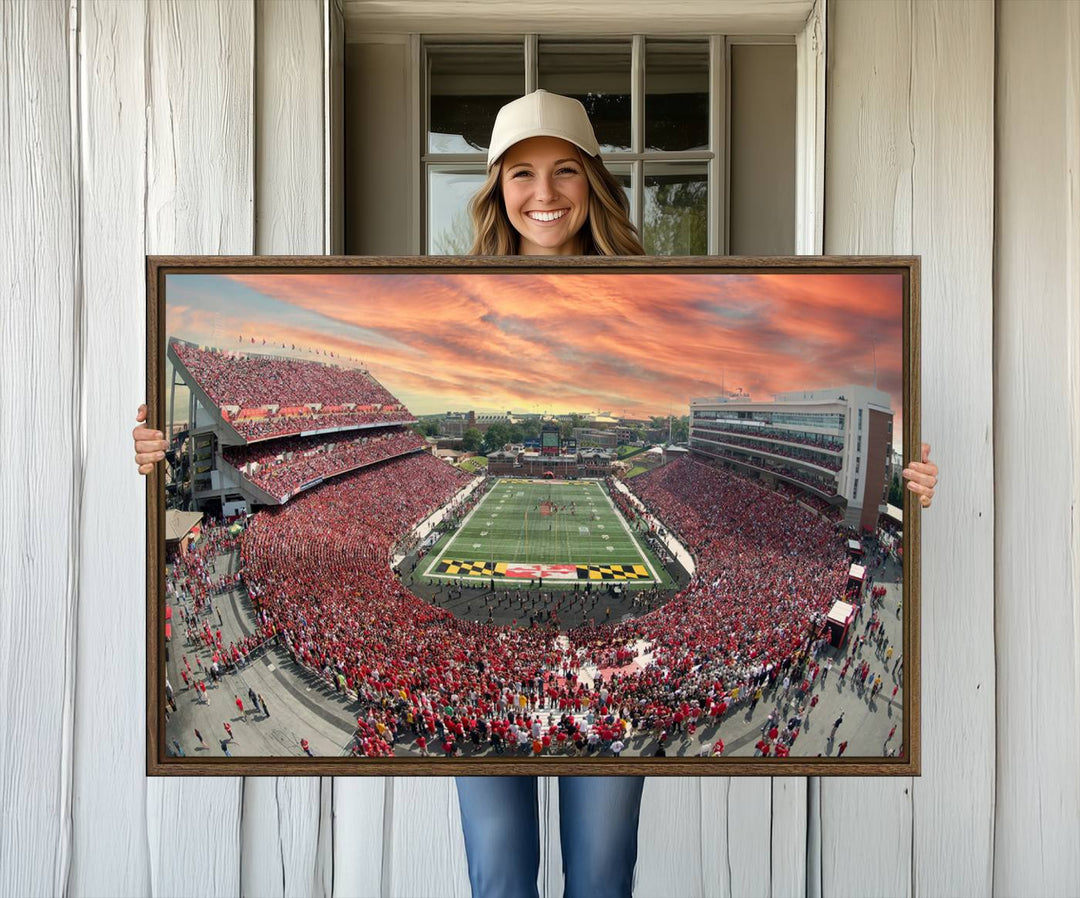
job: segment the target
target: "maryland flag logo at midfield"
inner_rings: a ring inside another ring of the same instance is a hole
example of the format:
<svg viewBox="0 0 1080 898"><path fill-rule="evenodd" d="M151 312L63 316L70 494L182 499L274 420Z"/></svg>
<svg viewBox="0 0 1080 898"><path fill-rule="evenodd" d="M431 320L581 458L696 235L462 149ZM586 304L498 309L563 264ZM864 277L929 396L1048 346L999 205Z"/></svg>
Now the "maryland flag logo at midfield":
<svg viewBox="0 0 1080 898"><path fill-rule="evenodd" d="M647 568L640 564L613 564L607 565L589 564L576 566L578 579L597 580L626 580L651 579Z"/></svg>
<svg viewBox="0 0 1080 898"><path fill-rule="evenodd" d="M438 573L450 576L463 577L482 577L505 576L507 564L503 562L477 561L463 561L443 559L439 562Z"/></svg>

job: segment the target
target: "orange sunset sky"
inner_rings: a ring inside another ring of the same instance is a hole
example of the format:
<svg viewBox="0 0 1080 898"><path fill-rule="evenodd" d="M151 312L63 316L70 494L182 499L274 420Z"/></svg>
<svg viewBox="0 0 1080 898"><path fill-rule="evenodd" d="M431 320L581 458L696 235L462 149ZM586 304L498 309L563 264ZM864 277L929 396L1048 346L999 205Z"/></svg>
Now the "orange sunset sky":
<svg viewBox="0 0 1080 898"><path fill-rule="evenodd" d="M769 400L775 392L875 383L891 396L897 437L902 433L902 280L900 275L826 274L607 273L463 274L432 271L424 274L351 274L168 275L166 291L166 334L222 349L272 353L322 361L357 360L416 414L472 409L478 412L608 412L638 417L687 413L690 399L741 387L756 399Z"/></svg>

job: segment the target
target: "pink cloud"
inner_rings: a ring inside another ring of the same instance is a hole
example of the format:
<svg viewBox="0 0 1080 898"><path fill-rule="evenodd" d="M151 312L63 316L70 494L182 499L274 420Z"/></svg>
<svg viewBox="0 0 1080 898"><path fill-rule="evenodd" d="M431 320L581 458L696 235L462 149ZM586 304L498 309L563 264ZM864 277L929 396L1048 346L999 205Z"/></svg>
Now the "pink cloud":
<svg viewBox="0 0 1080 898"><path fill-rule="evenodd" d="M491 274L430 271L422 274L343 274L237 275L229 279L311 315L309 326L288 327L270 320L216 323L272 342L308 346L363 360L380 380L421 411L465 407L623 410L641 415L683 411L692 397L740 386L764 398L773 392L872 382L876 354L878 384L893 395L894 412L901 413L901 282L897 275L788 274L738 275L594 273Z"/></svg>

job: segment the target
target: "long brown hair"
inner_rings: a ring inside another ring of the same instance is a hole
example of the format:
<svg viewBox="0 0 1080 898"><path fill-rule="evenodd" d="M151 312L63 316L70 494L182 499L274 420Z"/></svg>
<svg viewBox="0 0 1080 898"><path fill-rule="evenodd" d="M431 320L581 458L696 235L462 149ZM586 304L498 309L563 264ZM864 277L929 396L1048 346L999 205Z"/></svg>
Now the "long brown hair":
<svg viewBox="0 0 1080 898"><path fill-rule="evenodd" d="M620 183L604 165L600 158L578 153L590 188L587 220L579 233L583 241L582 255L645 255L636 229L629 219L629 203ZM511 224L506 212L501 189L502 158L490 168L486 181L471 199L468 207L474 230L474 239L470 255L518 255L520 236Z"/></svg>

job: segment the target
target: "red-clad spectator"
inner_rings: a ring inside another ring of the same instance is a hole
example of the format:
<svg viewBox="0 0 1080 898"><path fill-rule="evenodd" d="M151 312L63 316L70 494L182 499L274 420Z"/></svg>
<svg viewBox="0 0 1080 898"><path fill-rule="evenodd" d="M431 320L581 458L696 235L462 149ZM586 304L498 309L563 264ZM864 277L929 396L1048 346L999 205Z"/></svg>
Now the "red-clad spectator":
<svg viewBox="0 0 1080 898"><path fill-rule="evenodd" d="M362 426L377 423L410 423L415 420L409 411L365 370L309 361L204 348L179 340L171 340L170 346L192 377L213 403L222 409L223 416L238 433L249 441L287 436L320 429Z"/></svg>

